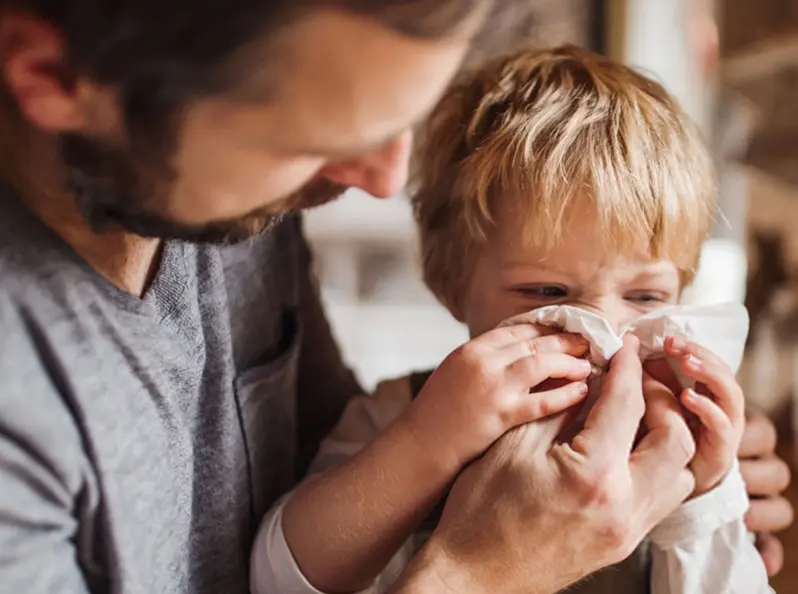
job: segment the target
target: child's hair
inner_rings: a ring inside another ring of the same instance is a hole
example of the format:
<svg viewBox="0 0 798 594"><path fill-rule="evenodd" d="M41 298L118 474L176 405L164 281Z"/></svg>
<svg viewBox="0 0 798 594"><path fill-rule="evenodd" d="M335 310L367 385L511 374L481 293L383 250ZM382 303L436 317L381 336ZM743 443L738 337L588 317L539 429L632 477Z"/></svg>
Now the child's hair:
<svg viewBox="0 0 798 594"><path fill-rule="evenodd" d="M692 281L698 262L701 244L711 230L716 212L716 190L713 164L697 130L678 105L659 84L626 67L584 49L566 46L551 50L523 48L480 66L452 86L436 107L418 141L413 202L420 233L425 281L438 298L455 313L460 307L458 299L466 289L480 247L491 233L497 200L515 200L525 223L525 242L544 251L557 243L574 207L583 206L595 213L598 236L607 238L611 247L626 255L648 243L652 257L668 259L678 266L683 285Z"/></svg>

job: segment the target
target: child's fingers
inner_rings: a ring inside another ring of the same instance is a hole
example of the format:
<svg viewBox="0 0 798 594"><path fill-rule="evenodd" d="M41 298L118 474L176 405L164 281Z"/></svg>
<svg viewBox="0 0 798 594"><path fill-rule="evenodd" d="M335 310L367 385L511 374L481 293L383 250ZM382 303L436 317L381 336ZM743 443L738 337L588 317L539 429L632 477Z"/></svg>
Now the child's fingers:
<svg viewBox="0 0 798 594"><path fill-rule="evenodd" d="M682 370L692 379L699 383L704 384L720 407L725 413L735 427L741 427L744 422L744 395L732 371L726 363L705 348L692 342L676 337L671 337L666 342L666 351L673 356L679 358Z"/></svg>
<svg viewBox="0 0 798 594"><path fill-rule="evenodd" d="M711 398L697 393L690 388L682 392L681 399L685 407L691 412L697 416L706 431L702 432L702 437L706 437L707 442L713 449L722 450L733 443L733 427L728 416Z"/></svg>
<svg viewBox="0 0 798 594"><path fill-rule="evenodd" d="M713 362L703 361L691 355L682 360L682 368L686 374L697 382L704 385L718 405L735 427L742 427L744 422L744 395L736 379L726 366L719 367Z"/></svg>
<svg viewBox="0 0 798 594"><path fill-rule="evenodd" d="M713 363L720 367L725 367L731 374L731 371L722 359L718 357L710 350L696 343L679 336L666 337L665 344L665 349L666 353L675 358L682 358L688 355L693 355L704 361Z"/></svg>
<svg viewBox="0 0 798 594"><path fill-rule="evenodd" d="M545 353L562 353L576 357L584 355L588 350L588 342L582 337L575 334L560 333L538 337L530 340L521 341L506 345L497 350L496 355L504 365L509 365L522 358Z"/></svg>
<svg viewBox="0 0 798 594"><path fill-rule="evenodd" d="M471 340L470 343L473 347L499 349L509 345L530 341L536 338L547 335L556 333L556 330L547 327L529 324L514 324L493 329Z"/></svg>
<svg viewBox="0 0 798 594"><path fill-rule="evenodd" d="M566 354L551 352L544 352L539 354L522 358L516 361L507 368L508 378L521 390L528 390L534 388L544 381L550 378L562 378L574 381L586 380L591 372L591 364L586 360L576 358Z"/></svg>
<svg viewBox="0 0 798 594"><path fill-rule="evenodd" d="M547 391L531 393L522 399L517 409L513 425L519 425L535 421L567 410L585 399L588 392L587 384L581 381L577 381Z"/></svg>

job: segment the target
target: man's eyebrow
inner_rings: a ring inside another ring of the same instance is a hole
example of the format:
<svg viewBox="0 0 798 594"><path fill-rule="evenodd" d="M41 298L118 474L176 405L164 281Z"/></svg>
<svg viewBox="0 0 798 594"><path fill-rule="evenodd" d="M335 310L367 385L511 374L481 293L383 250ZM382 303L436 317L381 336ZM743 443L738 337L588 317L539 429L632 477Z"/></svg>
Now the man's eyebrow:
<svg viewBox="0 0 798 594"><path fill-rule="evenodd" d="M378 149L401 136L403 134L408 131L416 132L424 123L429 114L425 114L401 129L385 135L382 139L369 142L359 147L354 148L318 147L302 147L294 149L297 153L328 158L337 160L350 159L358 156Z"/></svg>
<svg viewBox="0 0 798 594"><path fill-rule="evenodd" d="M392 135L378 141L373 141L356 148L323 148L319 147L315 149L297 149L299 153L339 160L355 158L360 155L368 153L378 149L398 137L402 132Z"/></svg>

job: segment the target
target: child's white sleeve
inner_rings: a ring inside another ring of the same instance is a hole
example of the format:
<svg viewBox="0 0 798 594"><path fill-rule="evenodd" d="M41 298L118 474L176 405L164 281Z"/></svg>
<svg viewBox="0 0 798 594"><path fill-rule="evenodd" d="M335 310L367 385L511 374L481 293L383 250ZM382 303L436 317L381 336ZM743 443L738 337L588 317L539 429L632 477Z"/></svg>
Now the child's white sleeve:
<svg viewBox="0 0 798 594"><path fill-rule="evenodd" d="M736 461L734 466L728 475L715 489L684 504L655 528L650 535L652 543L652 573L651 578L652 594L772 594L764 564L743 521L743 517L749 505L746 489Z"/></svg>
<svg viewBox="0 0 798 594"><path fill-rule="evenodd" d="M410 405L412 399L409 377L380 383L373 396L359 396L350 400L337 425L322 443L306 480L313 480L313 476L341 465L374 439ZM282 530L282 510L291 496L290 492L276 503L263 519L256 536L251 555L250 583L252 594L323 594L311 585L302 573L291 552ZM401 570L403 561L409 560L409 549L404 547L379 579L371 587L358 594L376 594L384 590L386 582L392 582Z"/></svg>

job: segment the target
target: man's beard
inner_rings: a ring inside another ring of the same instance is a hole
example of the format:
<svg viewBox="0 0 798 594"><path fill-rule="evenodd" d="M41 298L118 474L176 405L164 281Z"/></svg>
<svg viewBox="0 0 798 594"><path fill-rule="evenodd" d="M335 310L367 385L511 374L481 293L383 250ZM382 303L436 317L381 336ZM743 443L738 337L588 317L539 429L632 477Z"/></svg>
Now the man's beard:
<svg viewBox="0 0 798 594"><path fill-rule="evenodd" d="M180 240L198 243L231 244L240 242L267 231L277 224L288 214L326 204L343 194L347 187L323 179L315 180L284 199L252 211L240 217L197 225L191 225L177 222L157 213L150 205L162 203L172 186L173 176L165 158L152 157L145 162L135 159L126 151L105 146L99 142L76 135L62 135L61 140L61 155L67 171L68 190L74 196L81 213L96 232L120 229L140 236Z"/></svg>

